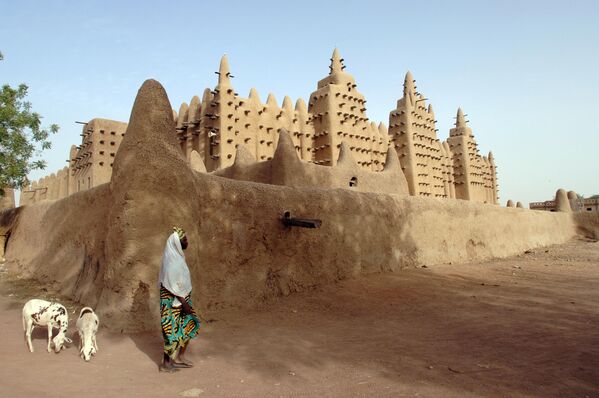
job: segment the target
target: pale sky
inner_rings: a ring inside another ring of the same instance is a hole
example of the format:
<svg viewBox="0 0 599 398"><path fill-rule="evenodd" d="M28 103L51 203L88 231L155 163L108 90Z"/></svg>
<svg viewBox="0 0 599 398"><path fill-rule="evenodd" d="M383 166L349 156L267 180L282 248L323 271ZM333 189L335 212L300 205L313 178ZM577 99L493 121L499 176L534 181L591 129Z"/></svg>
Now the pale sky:
<svg viewBox="0 0 599 398"><path fill-rule="evenodd" d="M435 108L439 139L446 139L458 107L463 107L483 155L492 150L497 164L501 205L509 199L525 202L550 199L559 187L586 195L599 194L599 124L593 113L599 111L599 1L294 1L237 1L233 2L167 1L0 1L0 50L6 59L0 63L0 84L29 84L32 107L44 116L44 124L59 123L61 131L52 138L53 148L43 153L49 168L29 176L33 180L65 167L70 145L80 143L81 126L73 123L99 117L127 121L137 90L146 78L155 78L164 85L174 109L215 84L221 55L228 54L235 90L246 97L251 87L256 87L263 102L271 91L280 104L285 96L308 99L318 80L327 75L332 51L338 46L349 72L368 101L367 117L388 124L389 113L401 96L405 71L412 71L419 89Z"/></svg>

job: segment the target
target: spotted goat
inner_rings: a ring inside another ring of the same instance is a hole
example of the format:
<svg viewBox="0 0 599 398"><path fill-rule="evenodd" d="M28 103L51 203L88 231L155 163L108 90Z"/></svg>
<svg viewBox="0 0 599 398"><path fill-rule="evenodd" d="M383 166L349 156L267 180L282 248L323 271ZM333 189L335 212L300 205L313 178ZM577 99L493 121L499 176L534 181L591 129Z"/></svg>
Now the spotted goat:
<svg viewBox="0 0 599 398"><path fill-rule="evenodd" d="M85 307L81 309L79 317L76 324L79 336L79 342L80 355L85 361L89 361L92 355L96 354L98 350L96 339L97 329L98 331L99 319L91 307Z"/></svg>
<svg viewBox="0 0 599 398"><path fill-rule="evenodd" d="M66 308L61 304L38 299L31 299L24 305L22 313L23 326L25 334L25 338L30 352L34 351L31 339L32 332L35 326L47 326L48 330L48 342L47 351L51 353L53 345L55 353L58 353L65 348L65 343L69 345L73 341L66 336L68 325L68 314ZM52 339L53 328L59 328L58 334Z"/></svg>

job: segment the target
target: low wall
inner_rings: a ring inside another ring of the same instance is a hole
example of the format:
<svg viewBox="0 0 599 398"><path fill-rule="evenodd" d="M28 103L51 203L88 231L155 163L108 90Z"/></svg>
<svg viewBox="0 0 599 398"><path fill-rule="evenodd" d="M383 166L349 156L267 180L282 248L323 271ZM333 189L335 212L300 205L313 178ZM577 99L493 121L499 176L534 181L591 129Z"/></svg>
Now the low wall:
<svg viewBox="0 0 599 398"><path fill-rule="evenodd" d="M201 194L196 198L193 216L178 223L188 230L190 246L186 254L193 278L194 298L204 313L228 306L250 306L268 299L363 274L398 271L404 267L465 262L512 255L536 247L564 242L577 234L572 214L544 212L494 206L459 200L437 199L351 192L347 190L304 190L231 180L203 174L197 175L196 188ZM146 228L144 241L130 242L127 259L119 263L105 243L111 188L107 184L60 200L22 207L17 221L12 227L6 257L11 270L55 286L83 304L94 306L107 321L107 327L135 330L152 328L158 317L157 277L164 243L171 227L157 223L155 228ZM285 228L279 219L284 210L290 211L292 216L322 219L322 227L318 229ZM148 198L154 208L163 209L169 219L169 210ZM121 240L129 239L128 231L122 230Z"/></svg>

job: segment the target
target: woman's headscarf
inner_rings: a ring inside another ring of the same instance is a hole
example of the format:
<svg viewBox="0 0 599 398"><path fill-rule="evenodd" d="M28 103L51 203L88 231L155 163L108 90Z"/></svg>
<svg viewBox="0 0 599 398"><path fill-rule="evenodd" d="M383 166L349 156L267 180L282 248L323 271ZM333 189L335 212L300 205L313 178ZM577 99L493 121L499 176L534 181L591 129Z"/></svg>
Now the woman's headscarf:
<svg viewBox="0 0 599 398"><path fill-rule="evenodd" d="M191 292L192 287L189 269L186 263L178 232L176 231L171 234L168 239L163 254L159 280L162 285L169 291L175 295L181 297L185 297ZM175 298L173 305L178 306L182 304Z"/></svg>

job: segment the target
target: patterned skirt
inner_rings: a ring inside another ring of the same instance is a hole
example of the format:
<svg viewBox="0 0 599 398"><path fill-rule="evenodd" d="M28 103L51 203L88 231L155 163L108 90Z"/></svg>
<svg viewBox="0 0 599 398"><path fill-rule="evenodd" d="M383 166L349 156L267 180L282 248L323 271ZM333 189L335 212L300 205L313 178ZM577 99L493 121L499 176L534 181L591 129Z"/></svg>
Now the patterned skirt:
<svg viewBox="0 0 599 398"><path fill-rule="evenodd" d="M186 302L192 307L192 314L187 314L181 317L181 312L182 306L177 307L173 307L173 302L176 297L161 285L160 294L161 316L161 324L164 343L164 351L170 358L174 358L180 348L186 346L190 339L195 338L200 327L200 321L193 307L191 297L191 293L185 298Z"/></svg>

